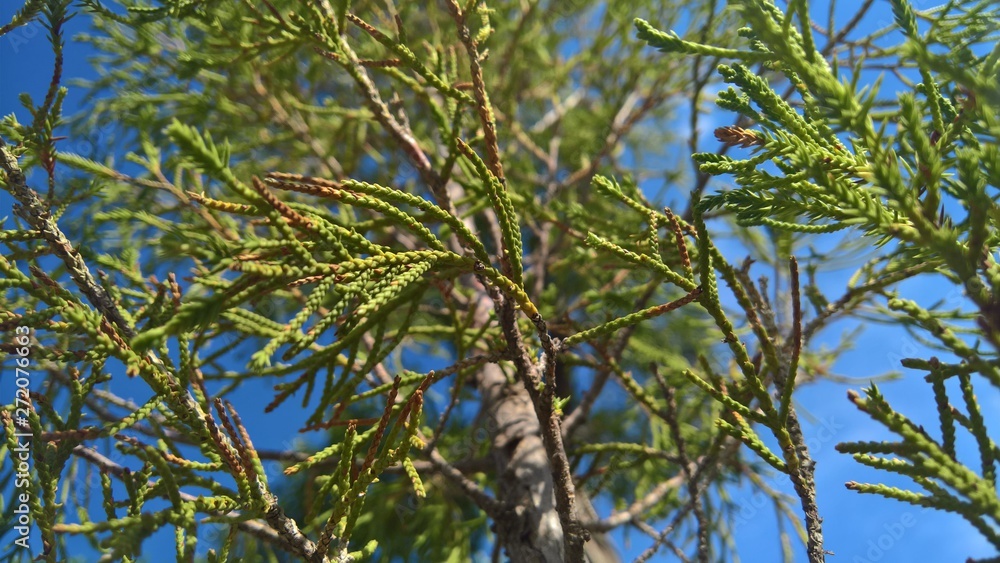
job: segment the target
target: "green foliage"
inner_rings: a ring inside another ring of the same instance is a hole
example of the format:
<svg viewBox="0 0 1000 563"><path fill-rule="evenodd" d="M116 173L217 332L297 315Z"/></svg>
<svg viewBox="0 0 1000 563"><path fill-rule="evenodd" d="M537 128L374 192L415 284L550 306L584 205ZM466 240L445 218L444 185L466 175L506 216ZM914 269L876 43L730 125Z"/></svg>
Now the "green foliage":
<svg viewBox="0 0 1000 563"><path fill-rule="evenodd" d="M2 348L4 368L26 367L47 377L30 397L0 409L4 459L18 451L17 433L31 434L30 517L44 544L41 560L62 561L82 538L109 560L138 561L150 536L168 530L178 560L236 560L465 560L492 548L515 560L607 560L608 532L628 525L650 535L648 557L663 547L700 561L732 559L731 487L746 484L769 495L814 562L826 558L812 460L796 408L796 390L827 375L842 349L820 350L812 341L830 322L849 317L889 320L928 340L949 360L906 358L904 367L925 371L940 422L940 440L890 407L875 386L852 401L901 441L840 444L861 463L911 478L926 495L881 484L849 483L852 489L961 514L997 547L996 447L977 390L1000 387L996 189L1000 180L997 9L986 1L923 13L898 0L891 5L903 43L867 53L888 31L853 40L850 29L813 31L807 1L790 2L786 14L769 2L741 0L724 9L714 3L484 2L165 2L155 6L81 1L94 29L80 39L98 52L83 113L64 119L63 35L73 4L54 0L26 3L3 34L37 17L45 21L57 63L43 103L22 97L32 122L0 121L0 186L18 202L0 233L0 325L17 339ZM312 439L299 444L253 444L246 396L273 386L267 413L297 416ZM819 252L811 244L836 232L865 235L855 244L866 259L840 298L825 297L816 278L851 250ZM899 283L928 275L942 276L967 298L957 312L904 299ZM722 83L716 102L736 123L716 130L719 152L697 152L705 100ZM887 99L867 66L888 57L909 91ZM82 138L97 131L99 143L88 155L60 150L57 133ZM763 482L769 470L785 476L794 487L798 511ZM75 492L67 480L95 469L100 489ZM977 460L958 460L963 431L976 444ZM775 272L773 280L750 278L754 260ZM733 180L733 188L708 194L713 175ZM726 227L751 255L733 255ZM119 395L138 388L145 394L138 404ZM13 472L4 464L0 479L9 488ZM651 197L658 180L668 197Z"/></svg>
<svg viewBox="0 0 1000 563"><path fill-rule="evenodd" d="M640 36L662 50L697 55L712 53L736 62L718 65L721 76L736 87L720 95L720 106L739 113L759 130L738 126L717 129L716 138L728 145L752 150L745 160L708 153L694 155L704 173L732 176L739 188L705 198L701 209L732 211L740 225L804 232L827 232L855 226L888 250L881 272L866 271L864 286L877 287L886 299L884 313L938 341L938 348L961 363L948 365L937 358L903 360L906 367L927 371L937 404L942 438L936 440L919 425L893 410L874 385L864 399L851 395L856 406L902 439L898 442L851 442L837 446L863 464L911 478L927 495L881 484L848 483L848 488L960 514L999 549L996 473L997 454L973 388L973 373L986 378L985 389L1000 387L996 369L998 281L998 206L989 189L996 189L1000 124L994 99L997 72L997 8L986 3L948 6L920 16L930 31L920 32L917 14L906 0L894 0L891 9L905 42L881 56L897 57L896 67L921 79L895 100L879 99L878 83L857 89L863 71L859 61L846 75L825 63L812 38L803 1L785 15L766 2L736 2L748 26L743 33L763 58L686 43L636 20ZM938 271L966 295L968 307L958 315L897 297L888 287L901 279L899 271L910 277ZM956 459L956 419L974 440L980 456L975 470ZM777 92L767 74L753 71L747 64L764 60L763 67L795 86L795 105ZM774 467L781 462L771 454L747 443ZM975 344L964 335L972 318L976 318ZM818 310L823 315L839 302ZM956 379L959 392L947 388ZM952 402L959 398L964 410Z"/></svg>

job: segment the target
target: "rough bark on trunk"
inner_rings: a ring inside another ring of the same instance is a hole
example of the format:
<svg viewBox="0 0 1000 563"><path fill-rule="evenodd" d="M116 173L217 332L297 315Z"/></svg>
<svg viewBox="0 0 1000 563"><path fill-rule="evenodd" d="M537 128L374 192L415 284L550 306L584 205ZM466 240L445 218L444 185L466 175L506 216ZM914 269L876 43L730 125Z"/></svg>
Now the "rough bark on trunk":
<svg viewBox="0 0 1000 563"><path fill-rule="evenodd" d="M555 501L555 487L552 467L541 436L541 427L529 394L520 380L505 373L500 365L488 364L478 372L475 383L482 399L492 456L496 467L497 499L506 505L506 509L493 523L498 542L512 562L566 562L563 531ZM611 543L602 533L585 544L586 560L592 563L616 563L620 560ZM488 296L482 294L476 316L477 323L488 323L492 303ZM587 520L595 519L596 515L589 499L579 496L578 517Z"/></svg>
<svg viewBox="0 0 1000 563"><path fill-rule="evenodd" d="M552 470L541 438L539 423L527 392L519 380L509 381L499 365L489 364L480 371L477 382L486 410L492 451L497 473L497 497L508 506L502 516L496 519L495 530L499 541L512 561L539 562L563 562L563 533L554 500L554 484Z"/></svg>

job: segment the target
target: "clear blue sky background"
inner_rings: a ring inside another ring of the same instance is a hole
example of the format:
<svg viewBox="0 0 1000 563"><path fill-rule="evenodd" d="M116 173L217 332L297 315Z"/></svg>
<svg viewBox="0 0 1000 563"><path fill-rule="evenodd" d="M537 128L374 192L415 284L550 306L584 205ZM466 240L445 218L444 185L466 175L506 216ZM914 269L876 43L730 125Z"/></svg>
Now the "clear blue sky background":
<svg viewBox="0 0 1000 563"><path fill-rule="evenodd" d="M846 490L845 481L885 481L885 474L876 474L833 449L838 442L890 438L846 400L846 390L866 386L869 378L899 368L902 357L926 357L932 354L899 329L878 325L866 327L847 354L836 364L834 372L856 378L854 385L820 383L800 390L798 408L808 421L804 428L813 458L817 461L818 501L825 518L824 527L827 548L837 554L830 561L844 563L868 562L953 561L995 555L983 538L961 518ZM40 101L50 78L52 59L44 28L37 24L0 37L0 114L16 113L23 123L31 120L16 98L24 90ZM744 562L780 561L774 512L746 489L732 492L743 516L735 523L737 543ZM255 392L249 386L233 397L258 447L273 449L289 447L306 413L285 409L278 414L249 417L248 413L261 412L272 396L270 388ZM931 391L918 373L903 371L902 379L881 386L890 403L932 430L936 428ZM924 304L947 298L953 307L962 305L964 297L941 279L903 285L901 294ZM66 49L65 78L95 76L87 62L88 48L71 42ZM824 273L823 286L828 296L839 297L854 267ZM161 533L147 549L148 561L173 560L172 538ZM864 32L892 22L888 3L880 0L859 31ZM632 533L633 542L625 542L619 533L616 538L626 560L631 560L645 548L646 542ZM980 384L980 399L987 417L1000 407L996 390ZM853 323L841 322L822 334L818 342L835 347L842 331L853 328ZM142 385L116 382L116 392L140 402L147 398ZM70 85L66 114L72 114L78 110L83 91ZM10 373L0 377L0 401L7 402L14 396ZM7 22L21 2L0 2L0 22ZM842 2L836 18L841 25L853 15L854 2ZM0 193L0 217L10 215L11 197L5 192ZM80 15L70 23L71 34L85 29L87 18ZM770 482L777 490L793 493L786 479L775 478ZM826 4L814 3L814 11L825 24ZM888 80L882 89L888 96L901 86ZM976 460L971 444L965 443L965 460ZM10 534L3 536L0 553L5 551L11 540ZM717 115L719 125L729 123L730 115ZM798 560L804 558L802 546L794 545ZM929 2L913 2L918 9L929 8ZM84 152L69 141L68 151ZM280 470L275 465L268 472L275 478ZM903 479L888 482L910 487ZM706 120L704 140L712 129ZM837 235L830 235L827 244L835 243ZM669 560L663 551L656 560ZM713 142L707 142L705 149L714 150ZM606 515L610 507L597 506Z"/></svg>

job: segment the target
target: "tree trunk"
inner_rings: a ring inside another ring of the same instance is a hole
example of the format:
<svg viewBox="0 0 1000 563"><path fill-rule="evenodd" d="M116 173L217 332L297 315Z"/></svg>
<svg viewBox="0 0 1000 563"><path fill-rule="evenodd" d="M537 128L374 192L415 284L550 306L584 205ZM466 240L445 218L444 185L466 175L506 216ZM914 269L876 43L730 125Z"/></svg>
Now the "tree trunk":
<svg viewBox="0 0 1000 563"><path fill-rule="evenodd" d="M497 498L508 507L493 523L498 542L512 562L530 562L561 563L565 561L563 532L555 502L553 470L542 440L540 424L527 391L519 379L508 376L500 365L488 364L479 371L475 382L482 398L492 455L496 466ZM586 559L592 563L619 563L620 559L609 539L603 533L585 544ZM588 498L578 493L578 516L584 521L596 520L596 514ZM476 323L481 325L489 322L489 312L494 303L484 293L478 304Z"/></svg>

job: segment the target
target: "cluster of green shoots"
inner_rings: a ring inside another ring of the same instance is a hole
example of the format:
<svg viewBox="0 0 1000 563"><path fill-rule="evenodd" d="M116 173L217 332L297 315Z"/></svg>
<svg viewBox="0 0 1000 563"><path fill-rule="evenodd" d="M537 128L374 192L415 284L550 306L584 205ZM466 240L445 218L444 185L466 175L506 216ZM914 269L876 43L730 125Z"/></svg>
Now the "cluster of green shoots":
<svg viewBox="0 0 1000 563"><path fill-rule="evenodd" d="M976 387L993 395L1000 387L1000 373L996 355L1000 339L1000 242L996 191L1000 185L1000 91L996 88L1000 67L996 6L987 3L951 4L917 16L907 0L892 0L892 10L903 44L870 55L898 60L898 75L916 77L896 99L885 99L878 82L862 87L862 59L852 69L832 65L817 47L806 1L791 2L784 14L769 2L736 1L748 49L725 49L685 41L637 19L639 36L662 51L721 58L718 71L732 87L719 94L718 106L740 114L739 125L716 130L718 140L750 151L749 157L737 158L708 152L693 155L703 172L732 178L737 187L701 200L701 211L730 210L740 225L803 233L827 233L849 228L858 229L885 251L861 270L844 298L832 303L817 294L809 295L814 315L821 317L854 305L867 293L883 296L882 314L903 326L950 361L936 357L903 359L903 367L924 372L937 406L938 434L892 408L876 385L848 397L857 407L896 436L897 440L841 443L836 448L864 465L910 478L922 492L876 483L846 483L852 490L960 514L1000 550L1000 502L996 487L996 465L1000 451L990 437ZM966 298L958 309L944 309L956 300L938 300L928 307L897 296L892 288L902 280L941 275ZM959 429L973 439L977 459L961 460L956 445ZM770 464L785 471L771 451L750 445ZM758 422L779 431L764 402ZM791 90L784 94L771 84L783 78ZM736 413L725 396L716 398Z"/></svg>
<svg viewBox="0 0 1000 563"><path fill-rule="evenodd" d="M28 434L32 445L30 513L47 561L67 556L66 536L79 535L111 559L139 561L144 540L171 528L179 561L192 561L206 525L227 527L207 561L226 561L251 551L321 562L396 556L416 542L440 559L469 557L491 521L504 549L517 554L511 520L527 501L513 493L534 485L516 465L497 415L518 392L548 462L542 479L562 541L551 553L581 561L586 540L629 524L651 536L650 558L663 546L706 562L729 546L725 496L708 494L743 474L759 485L762 462L791 481L804 525L774 492L774 502L794 523L811 562L826 559L814 464L795 405L795 391L827 372L833 357L810 349L810 340L836 318L888 318L940 351L937 357L904 359L903 367L924 372L937 406L938 432L894 410L875 385L849 399L899 439L838 444L861 464L908 477L924 492L851 481L848 488L960 514L1000 550L997 450L975 391L1000 389L1000 231L1000 170L999 9L985 0L918 14L903 0L891 0L900 45L877 48L874 39L840 49L848 31L815 30L807 0L792 0L784 13L768 0L733 0L721 16L711 1L691 12L702 27L682 37L612 9L580 2L565 10L598 15L595 51L615 61L602 68L592 52L568 56L548 19L567 16L545 2L502 3L450 0L439 10L359 2L172 2L113 11L96 0L81 1L102 34L89 38L113 69L90 85L93 92L120 87L119 94L91 99L95 112L76 118L77 132L117 114L130 150L124 158L60 150L54 132L63 124L63 35L71 1L29 0L3 33L37 19L46 24L57 64L44 102L22 97L33 123L0 122L0 185L17 203L0 234L0 328L30 327L30 363L41 377L22 418L16 404L0 410L5 463ZM693 154L697 174L688 207L653 205L618 159L633 126L683 94L697 117L703 90L716 78L731 85L716 100L736 121L715 131L720 151ZM232 394L264 380L275 387L266 412L304 408L304 432L325 431L325 442L308 452L255 447ZM805 236L822 237L857 229L877 255L861 267L842 297L828 301L793 251ZM780 297L725 255L714 225L729 218L748 239L762 231L782 250L770 260L789 291ZM905 280L944 278L966 297L956 311L901 298L895 290ZM877 83L860 88L873 59L889 59L907 91L887 99ZM437 524L396 541L388 531L408 495L420 500L413 519ZM633 408L609 415L594 407L609 381L620 386ZM77 498L66 483L97 470L100 499ZM290 479L310 475L302 490L286 494L266 474L275 460ZM148 391L137 403L112 394L112 372ZM519 64L554 69L530 88L517 86ZM609 494L617 511L609 518L587 515L588 499ZM449 359L436 369L414 368L405 355L414 351ZM971 437L979 459L962 460L960 432ZM453 424L467 404L479 406L479 416ZM710 176L736 186L707 194ZM16 361L17 349L3 343L4 367ZM733 21L745 26L732 35L712 30ZM569 87L617 71L606 84ZM466 424L485 430L488 440L472 440ZM93 443L112 443L115 457Z"/></svg>

